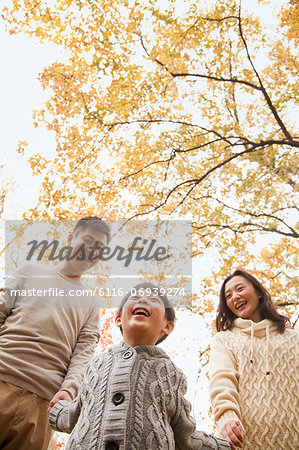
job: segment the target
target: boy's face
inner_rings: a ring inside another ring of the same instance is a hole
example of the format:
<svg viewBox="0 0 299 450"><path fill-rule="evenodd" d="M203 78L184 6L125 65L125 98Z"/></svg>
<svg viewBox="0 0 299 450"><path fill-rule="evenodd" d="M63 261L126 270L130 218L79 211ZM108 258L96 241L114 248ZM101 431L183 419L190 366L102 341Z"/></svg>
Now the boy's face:
<svg viewBox="0 0 299 450"><path fill-rule="evenodd" d="M121 317L117 316L116 319L116 325L122 328L124 340L132 346L141 345L154 345L163 336L170 333L174 327L174 323L167 320L165 313L165 307L162 299L152 293L145 293L142 289L134 295L131 295L123 306Z"/></svg>

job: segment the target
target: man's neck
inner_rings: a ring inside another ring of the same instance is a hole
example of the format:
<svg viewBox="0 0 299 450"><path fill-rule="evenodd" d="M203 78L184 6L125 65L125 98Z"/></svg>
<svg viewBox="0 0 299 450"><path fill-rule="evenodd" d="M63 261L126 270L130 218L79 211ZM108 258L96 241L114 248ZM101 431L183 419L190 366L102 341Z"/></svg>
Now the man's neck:
<svg viewBox="0 0 299 450"><path fill-rule="evenodd" d="M78 274L70 273L70 268L69 270L67 263L66 265L64 261L62 262L56 266L56 270L58 274L65 278L76 281L80 281L83 274Z"/></svg>

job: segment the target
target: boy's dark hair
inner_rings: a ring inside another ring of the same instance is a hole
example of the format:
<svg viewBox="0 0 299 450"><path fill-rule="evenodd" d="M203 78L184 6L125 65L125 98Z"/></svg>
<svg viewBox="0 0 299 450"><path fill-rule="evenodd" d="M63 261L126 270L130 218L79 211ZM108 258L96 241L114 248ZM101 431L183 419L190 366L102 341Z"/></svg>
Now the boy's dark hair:
<svg viewBox="0 0 299 450"><path fill-rule="evenodd" d="M259 307L261 319L268 319L272 321L276 324L278 332L284 333L286 327L286 323L290 321L288 318L278 313L275 306L272 301L270 294L264 287L253 275L242 269L237 269L223 281L220 291L220 300L216 317L216 327L217 331L222 331L231 330L233 327L233 323L237 316L228 308L225 296L225 287L227 282L235 276L241 276L247 280L252 284L259 299Z"/></svg>
<svg viewBox="0 0 299 450"><path fill-rule="evenodd" d="M73 231L74 234L78 231L89 228L95 231L101 232L106 234L108 243L111 239L111 234L110 229L106 221L96 216L88 216L81 218L77 223Z"/></svg>
<svg viewBox="0 0 299 450"><path fill-rule="evenodd" d="M165 309L165 315L167 320L171 322L175 322L176 317L175 315L175 311L171 303L168 298L163 292L165 292L165 288L164 290L160 287L148 282L144 282L146 283L141 283L134 286L126 295L121 302L117 312L117 316L121 317L122 311L126 302L131 295L132 291L136 291L137 292L142 289L149 289L154 292L158 291L157 292L157 296L162 299ZM165 340L168 335L166 334L160 338L155 344L156 345L160 343ZM121 332L122 334L122 327L120 327Z"/></svg>

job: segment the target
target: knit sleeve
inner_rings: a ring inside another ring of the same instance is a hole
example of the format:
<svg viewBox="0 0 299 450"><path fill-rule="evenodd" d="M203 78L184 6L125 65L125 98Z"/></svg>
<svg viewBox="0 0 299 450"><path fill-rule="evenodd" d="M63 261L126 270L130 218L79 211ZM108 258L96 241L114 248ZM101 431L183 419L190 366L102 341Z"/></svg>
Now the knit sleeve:
<svg viewBox="0 0 299 450"><path fill-rule="evenodd" d="M101 354L97 355L85 366L84 377L77 396L71 403L64 400L57 402L51 409L49 415L49 420L51 428L55 430L70 433L75 426L81 413L84 417L83 409L85 404L85 415L88 403L90 403L91 395L95 384L94 371L99 372L104 359L105 354Z"/></svg>
<svg viewBox="0 0 299 450"><path fill-rule="evenodd" d="M66 400L61 400L56 403L51 409L49 415L49 421L50 425L53 430L63 432L70 433L76 424L80 414L81 406L80 398L79 396L71 402L67 402Z"/></svg>
<svg viewBox="0 0 299 450"><path fill-rule="evenodd" d="M187 390L187 384L185 376L182 374L181 381L177 393L177 413L172 425L175 441L175 446L176 450L222 450L231 448L228 442L224 439L216 437L205 432L196 430L196 424L194 418L190 415L191 409L191 403L184 397Z"/></svg>
<svg viewBox="0 0 299 450"><path fill-rule="evenodd" d="M213 339L211 348L209 368L210 384L210 395L215 421L217 428L217 432L219 435L223 426L230 420L240 420L239 391L239 374L234 356L231 351L227 349L222 340L220 334L216 334Z"/></svg>
<svg viewBox="0 0 299 450"><path fill-rule="evenodd" d="M86 386L88 383L88 378L90 371L90 365L94 362L92 361L86 366L84 374L84 378L79 390L77 397L71 402L65 400L61 400L56 403L51 409L49 413L49 422L52 429L63 432L70 433L76 424L78 420L81 410L81 408L85 398Z"/></svg>

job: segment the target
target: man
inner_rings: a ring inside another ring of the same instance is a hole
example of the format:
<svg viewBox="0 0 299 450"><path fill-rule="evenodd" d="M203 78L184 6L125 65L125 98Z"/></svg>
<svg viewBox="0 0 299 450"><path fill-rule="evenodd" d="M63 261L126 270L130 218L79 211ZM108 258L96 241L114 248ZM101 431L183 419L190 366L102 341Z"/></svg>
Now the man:
<svg viewBox="0 0 299 450"><path fill-rule="evenodd" d="M82 275L98 261L99 251L109 243L110 233L107 223L96 217L86 217L78 221L74 230L68 237L68 246L71 247L69 257L55 266L27 263L18 269L14 277L8 279L5 288L1 293L0 304L0 448L7 450L46 450L52 435L48 422L47 408L51 407L59 400L71 401L75 397L82 378L84 367L91 357L99 337L99 310L94 299L80 295L86 288L81 281Z"/></svg>

